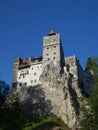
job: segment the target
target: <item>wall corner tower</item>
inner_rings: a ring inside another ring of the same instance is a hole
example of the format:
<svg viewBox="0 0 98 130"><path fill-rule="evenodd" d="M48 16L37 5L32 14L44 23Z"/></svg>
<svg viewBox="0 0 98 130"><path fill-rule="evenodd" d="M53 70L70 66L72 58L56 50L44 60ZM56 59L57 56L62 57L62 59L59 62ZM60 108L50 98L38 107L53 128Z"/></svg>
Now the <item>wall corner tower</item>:
<svg viewBox="0 0 98 130"><path fill-rule="evenodd" d="M17 58L14 63L13 75L12 79L13 77L12 82L12 88L16 87L18 78L18 69L20 64L22 60L21 58Z"/></svg>

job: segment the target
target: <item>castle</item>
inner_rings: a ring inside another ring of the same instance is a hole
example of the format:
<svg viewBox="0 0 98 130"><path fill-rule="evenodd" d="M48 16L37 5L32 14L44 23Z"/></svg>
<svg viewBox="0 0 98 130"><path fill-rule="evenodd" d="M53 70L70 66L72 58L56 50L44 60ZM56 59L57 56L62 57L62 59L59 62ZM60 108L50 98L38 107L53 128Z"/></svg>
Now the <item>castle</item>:
<svg viewBox="0 0 98 130"><path fill-rule="evenodd" d="M58 64L62 67L63 67L65 72L69 72L70 73L75 77L77 78L81 85L85 84L84 87L86 87L87 90L89 85L90 87L91 83L89 82L90 80L90 75L89 73L84 71L81 66L78 59L77 59L75 55L73 56L68 57L64 58L64 54L62 45L60 35L58 32L57 34L53 31L55 30L51 30L49 34L48 35L43 37L43 56L37 58L31 57L28 58L30 59L25 59L17 58L14 63L14 67L13 82L13 87L18 86L18 87L27 86L34 86L38 84L39 84L39 78L42 73L44 66L52 62L53 63L56 65L57 64Z"/></svg>
<svg viewBox="0 0 98 130"><path fill-rule="evenodd" d="M13 102L17 99L18 99L20 109L21 109L25 116L29 117L41 115L56 115L56 116L61 118L64 122L68 124L68 126L72 128L78 126L81 115L80 111L80 107L86 103L82 101L81 100L84 95L89 95L93 82L91 74L89 70L83 70L78 60L74 54L74 56L66 57L65 59L61 40L60 35L59 33L55 33L52 29L48 35L43 37L43 56L41 57L35 58L31 56L29 59L25 59L17 58L14 63L13 84L13 88L8 101L9 106L13 106L11 105L16 103ZM11 99L15 98L15 100Z"/></svg>

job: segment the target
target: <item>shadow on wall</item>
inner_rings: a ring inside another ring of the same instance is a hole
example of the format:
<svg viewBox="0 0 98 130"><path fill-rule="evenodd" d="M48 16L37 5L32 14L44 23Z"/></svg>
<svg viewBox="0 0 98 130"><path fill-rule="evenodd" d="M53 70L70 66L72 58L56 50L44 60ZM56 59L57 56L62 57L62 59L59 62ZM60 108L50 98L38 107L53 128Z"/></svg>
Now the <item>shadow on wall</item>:
<svg viewBox="0 0 98 130"><path fill-rule="evenodd" d="M18 86L13 88L12 91L7 100L7 105L10 109L15 110L20 110L22 113L24 117L30 117L28 118L35 116L47 115L51 115L51 111L52 107L51 102L50 100L45 98L45 94L44 91L40 85L32 86L27 86L25 85L19 86L19 84L24 84L22 83L18 83L17 82Z"/></svg>

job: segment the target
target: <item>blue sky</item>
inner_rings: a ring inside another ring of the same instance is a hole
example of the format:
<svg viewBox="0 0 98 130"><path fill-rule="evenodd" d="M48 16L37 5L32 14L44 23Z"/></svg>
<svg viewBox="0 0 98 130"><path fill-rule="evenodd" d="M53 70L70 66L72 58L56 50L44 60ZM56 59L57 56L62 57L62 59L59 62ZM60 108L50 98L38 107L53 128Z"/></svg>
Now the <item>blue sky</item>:
<svg viewBox="0 0 98 130"><path fill-rule="evenodd" d="M36 57L42 55L42 44L43 36L47 35L51 29L52 28L54 28L55 32L59 33L61 34L62 44L64 49L65 57L73 55L76 55L80 61L81 64L84 69L85 67L86 61L88 57L93 57L98 56L98 0L0 0L0 79L4 79L7 83L11 85L12 79L13 67L13 63L17 57L27 58L32 55L32 56Z"/></svg>

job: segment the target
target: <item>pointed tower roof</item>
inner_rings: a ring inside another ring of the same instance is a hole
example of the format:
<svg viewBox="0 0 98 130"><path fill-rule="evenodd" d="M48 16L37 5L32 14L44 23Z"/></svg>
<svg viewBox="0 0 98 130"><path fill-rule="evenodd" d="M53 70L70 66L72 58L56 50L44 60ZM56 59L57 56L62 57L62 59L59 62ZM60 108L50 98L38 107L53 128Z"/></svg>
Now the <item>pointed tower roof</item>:
<svg viewBox="0 0 98 130"><path fill-rule="evenodd" d="M19 57L14 61L17 62L21 62L23 60Z"/></svg>
<svg viewBox="0 0 98 130"><path fill-rule="evenodd" d="M49 33L48 35L51 36L51 35L55 35L56 34L54 30L52 29Z"/></svg>

